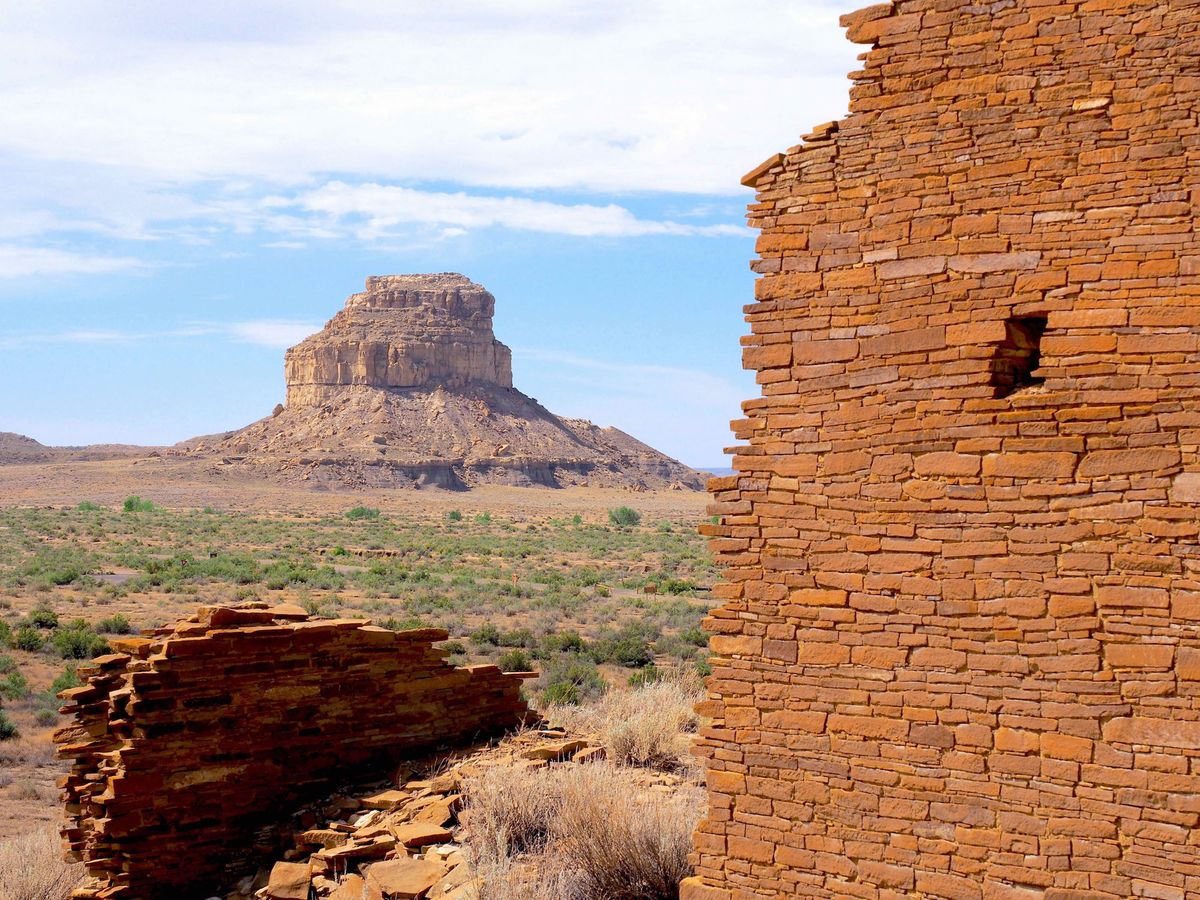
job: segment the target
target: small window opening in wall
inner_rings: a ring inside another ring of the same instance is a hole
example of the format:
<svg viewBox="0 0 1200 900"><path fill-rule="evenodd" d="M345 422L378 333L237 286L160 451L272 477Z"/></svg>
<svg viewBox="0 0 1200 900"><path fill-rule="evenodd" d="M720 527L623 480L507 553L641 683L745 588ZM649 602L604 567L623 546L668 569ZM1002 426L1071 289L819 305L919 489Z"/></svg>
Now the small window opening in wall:
<svg viewBox="0 0 1200 900"><path fill-rule="evenodd" d="M1047 318L1043 316L1012 317L1006 321L1006 337L1004 341L996 345L991 366L991 383L995 388L995 397L1000 398L1008 396L1019 389L1043 383L1044 379L1036 377L1032 374L1040 364L1040 342L1047 325Z"/></svg>

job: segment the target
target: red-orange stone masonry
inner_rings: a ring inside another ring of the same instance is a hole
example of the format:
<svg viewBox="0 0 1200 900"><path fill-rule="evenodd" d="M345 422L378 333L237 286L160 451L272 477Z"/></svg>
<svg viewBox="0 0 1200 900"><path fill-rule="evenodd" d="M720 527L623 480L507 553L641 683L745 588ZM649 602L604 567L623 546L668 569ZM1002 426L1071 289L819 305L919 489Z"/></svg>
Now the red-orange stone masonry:
<svg viewBox="0 0 1200 900"><path fill-rule="evenodd" d="M448 637L440 628L395 632L358 620L309 620L303 608L256 603L237 607L202 607L196 616L148 639L121 639L113 642L122 652L100 657L85 671L86 685L62 693L74 722L55 733L59 755L75 760L63 783L68 822L63 832L70 857L82 860L91 879L72 896L94 900L186 900L207 897L276 852L268 832L301 805L346 783L395 774L398 761L418 750L517 728L530 714L520 695L521 676L502 673L496 666L453 667L432 643Z"/></svg>
<svg viewBox="0 0 1200 900"><path fill-rule="evenodd" d="M1200 2L898 0L843 17L851 40L871 45L851 90L850 114L751 171L750 223L761 231L744 361L763 389L737 422L736 475L711 481L719 524L704 527L726 572L710 627L715 656L699 749L707 767L710 807L695 836L695 877L684 882L683 900L746 900L765 897L948 898L963 900L1200 897L1200 199Z"/></svg>

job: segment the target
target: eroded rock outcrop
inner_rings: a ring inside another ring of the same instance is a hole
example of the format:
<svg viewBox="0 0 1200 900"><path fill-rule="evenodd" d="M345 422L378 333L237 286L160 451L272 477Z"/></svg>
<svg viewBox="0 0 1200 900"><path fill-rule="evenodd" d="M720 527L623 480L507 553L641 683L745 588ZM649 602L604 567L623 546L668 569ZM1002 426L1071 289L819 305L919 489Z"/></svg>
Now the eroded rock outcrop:
<svg viewBox="0 0 1200 900"><path fill-rule="evenodd" d="M492 323L495 300L488 291L459 274L429 274L368 277L365 291L351 296L325 329L290 349L286 356L287 406L312 406L341 399L348 387L461 389L473 384L512 388L511 350L493 337Z"/></svg>
<svg viewBox="0 0 1200 900"><path fill-rule="evenodd" d="M490 735L520 726L530 714L519 692L520 676L504 674L495 666L452 667L431 643L448 637L437 628L395 633L360 620L310 620L301 608L254 603L239 607L206 607L191 619L146 639L114 640L117 653L100 657L80 672L86 684L61 694L74 721L55 734L60 756L74 760L63 786L68 822L63 834L71 856L84 861L90 880L77 897L140 899L205 897L216 886L241 876L277 851L270 828L300 804L319 797L340 784L393 775L399 760L418 751Z"/></svg>
<svg viewBox="0 0 1200 900"><path fill-rule="evenodd" d="M1200 897L1200 230L1200 6L1192 2L898 0L846 16L851 40L872 45L853 84L849 117L817 129L746 177L758 192L749 219L761 232L745 360L763 387L737 423L736 475L712 481L720 523L706 527L728 579L713 590L725 603L710 619L715 657L701 751L706 760L711 810L696 835L697 876L684 887L684 900L796 897L1059 898Z"/></svg>
<svg viewBox="0 0 1200 900"><path fill-rule="evenodd" d="M479 483L558 486L581 484L612 487L700 489L698 473L615 428L599 428L586 421L558 417L512 386L511 351L492 335L493 296L460 274L369 277L365 291L354 295L324 329L287 352L287 405L270 416L235 433L188 442L191 453L219 453L225 463L313 485L469 487Z"/></svg>

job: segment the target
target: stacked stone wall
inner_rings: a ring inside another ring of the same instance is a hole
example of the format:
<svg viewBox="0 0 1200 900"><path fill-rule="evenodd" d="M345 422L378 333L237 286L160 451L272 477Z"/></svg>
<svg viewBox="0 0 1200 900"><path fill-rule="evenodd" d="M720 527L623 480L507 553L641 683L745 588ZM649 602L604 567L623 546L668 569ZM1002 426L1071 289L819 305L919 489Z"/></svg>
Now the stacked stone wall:
<svg viewBox="0 0 1200 900"><path fill-rule="evenodd" d="M62 694L75 721L55 734L60 755L74 761L63 788L68 820L64 836L71 857L85 861L90 881L77 897L145 899L207 897L275 851L270 829L300 805L344 783L396 774L397 761L418 750L494 734L520 725L529 713L519 694L520 678L488 665L455 669L431 643L448 636L437 628L396 633L358 620L312 620L297 607L251 608L210 607L157 638L117 641L125 651L98 658L86 672L87 684Z"/></svg>
<svg viewBox="0 0 1200 900"><path fill-rule="evenodd" d="M746 176L757 191L749 222L761 231L745 358L762 388L737 422L736 475L711 481L719 524L705 527L727 576L709 624L715 657L699 751L706 763L711 806L695 837L696 877L685 883L684 900L774 897L1200 898L1200 235L1200 6L1195 2L898 0L844 17L851 40L871 45L853 79L849 116L817 129Z"/></svg>

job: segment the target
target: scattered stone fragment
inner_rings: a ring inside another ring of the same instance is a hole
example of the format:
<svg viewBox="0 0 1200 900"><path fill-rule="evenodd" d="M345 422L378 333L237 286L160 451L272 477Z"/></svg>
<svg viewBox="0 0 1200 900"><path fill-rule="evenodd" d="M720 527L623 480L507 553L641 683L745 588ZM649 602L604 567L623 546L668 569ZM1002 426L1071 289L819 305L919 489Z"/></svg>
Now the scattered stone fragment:
<svg viewBox="0 0 1200 900"><path fill-rule="evenodd" d="M309 863L278 862L272 867L265 893L272 900L308 900L311 879Z"/></svg>
<svg viewBox="0 0 1200 900"><path fill-rule="evenodd" d="M418 848L441 843L448 841L452 838L452 833L445 828L427 821L416 821L391 825L391 832L399 844L409 848Z"/></svg>
<svg viewBox="0 0 1200 900"><path fill-rule="evenodd" d="M389 790L368 797L362 798L361 803L364 807L374 810L390 810L409 798L411 794L398 790Z"/></svg>
<svg viewBox="0 0 1200 900"><path fill-rule="evenodd" d="M366 877L368 888L380 891L384 900L411 900L425 897L428 891L446 875L447 870L445 866L431 861L419 859L398 859L376 863L368 868Z"/></svg>
<svg viewBox="0 0 1200 900"><path fill-rule="evenodd" d="M552 760L556 761L564 759L587 746L587 742L582 740L574 740L543 745L531 748L522 754L524 758L536 760Z"/></svg>
<svg viewBox="0 0 1200 900"><path fill-rule="evenodd" d="M329 896L329 900L363 900L367 895L366 881L360 876L356 874L345 875L337 887Z"/></svg>

